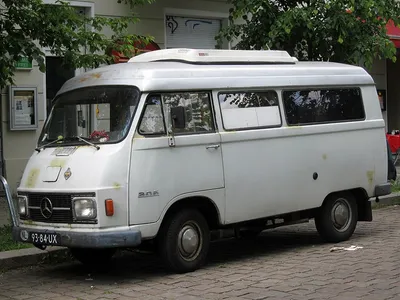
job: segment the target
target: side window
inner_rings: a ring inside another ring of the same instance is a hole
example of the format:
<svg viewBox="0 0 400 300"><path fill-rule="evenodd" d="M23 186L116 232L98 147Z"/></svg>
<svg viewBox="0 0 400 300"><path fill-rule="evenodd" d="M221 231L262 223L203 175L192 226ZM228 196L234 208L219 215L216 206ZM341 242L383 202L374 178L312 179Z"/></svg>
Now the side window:
<svg viewBox="0 0 400 300"><path fill-rule="evenodd" d="M284 91L283 94L283 101L288 125L312 124L358 120L364 119L365 115L360 88L349 88L347 89L300 90Z"/></svg>
<svg viewBox="0 0 400 300"><path fill-rule="evenodd" d="M203 92L187 92L185 93L168 93L162 94L162 98L164 109L164 113L168 130L172 131L171 108L182 107L184 112L184 119L185 124L184 128L174 128L174 134L208 133L215 131L209 93Z"/></svg>
<svg viewBox="0 0 400 300"><path fill-rule="evenodd" d="M166 133L162 111L161 98L159 95L151 95L147 98L143 116L139 128L139 133L144 135L148 135L155 134L157 135Z"/></svg>
<svg viewBox="0 0 400 300"><path fill-rule="evenodd" d="M279 107L278 96L275 91L264 91L262 92L231 92L219 93L219 102L221 109L224 128L228 130L239 129L269 127L280 126L282 125Z"/></svg>

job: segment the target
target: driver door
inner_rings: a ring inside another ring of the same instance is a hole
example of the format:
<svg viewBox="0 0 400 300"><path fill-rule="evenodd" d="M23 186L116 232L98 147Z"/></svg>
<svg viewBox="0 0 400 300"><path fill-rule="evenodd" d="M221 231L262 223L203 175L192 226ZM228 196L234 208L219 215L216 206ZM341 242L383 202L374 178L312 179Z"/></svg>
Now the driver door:
<svg viewBox="0 0 400 300"><path fill-rule="evenodd" d="M205 92L176 92L174 93L160 93L148 95L133 143L132 149L129 186L130 218L130 224L139 224L156 222L169 204L179 199L195 195L210 197L221 210L222 215L224 202L224 182L220 134L217 132L211 102L211 93ZM174 117L174 110L181 111L185 115L177 116L178 126L172 126L171 113Z"/></svg>

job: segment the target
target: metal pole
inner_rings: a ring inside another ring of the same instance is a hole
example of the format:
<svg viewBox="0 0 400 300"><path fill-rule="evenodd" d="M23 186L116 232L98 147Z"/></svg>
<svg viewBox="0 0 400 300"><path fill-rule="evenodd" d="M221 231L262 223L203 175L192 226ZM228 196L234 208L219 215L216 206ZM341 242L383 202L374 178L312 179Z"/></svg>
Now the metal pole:
<svg viewBox="0 0 400 300"><path fill-rule="evenodd" d="M2 176L0 176L0 179L4 189L5 193L6 199L8 203L9 208L13 227L18 227L19 225L19 220L15 206L12 196L7 180Z"/></svg>

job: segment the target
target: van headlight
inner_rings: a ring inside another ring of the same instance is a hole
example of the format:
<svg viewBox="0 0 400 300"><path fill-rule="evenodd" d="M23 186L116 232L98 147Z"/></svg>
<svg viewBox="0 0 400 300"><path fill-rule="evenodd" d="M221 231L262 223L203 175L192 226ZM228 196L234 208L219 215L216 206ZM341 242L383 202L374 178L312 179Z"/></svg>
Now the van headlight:
<svg viewBox="0 0 400 300"><path fill-rule="evenodd" d="M80 220L87 220L94 219L98 216L97 215L96 203L94 199L86 198L74 198L72 199L73 207L73 212L75 219Z"/></svg>
<svg viewBox="0 0 400 300"><path fill-rule="evenodd" d="M19 215L23 217L27 216L28 210L28 204L27 197L25 196L20 196L19 194L18 199L18 211Z"/></svg>

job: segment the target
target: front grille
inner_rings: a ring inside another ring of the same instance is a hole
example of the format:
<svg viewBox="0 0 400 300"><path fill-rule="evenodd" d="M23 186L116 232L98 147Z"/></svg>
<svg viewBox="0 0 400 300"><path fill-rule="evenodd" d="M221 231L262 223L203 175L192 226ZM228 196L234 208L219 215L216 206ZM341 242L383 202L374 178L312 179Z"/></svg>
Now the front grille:
<svg viewBox="0 0 400 300"><path fill-rule="evenodd" d="M72 209L72 197L93 197L96 195L94 193L86 194L78 194L50 193L30 193L25 195L28 197L29 215L28 219L39 222L50 223L65 223L69 224L74 223L96 223L95 220L85 222L74 220ZM44 217L40 209L43 198L48 198L51 202L53 211L52 212L51 217L47 218Z"/></svg>
<svg viewBox="0 0 400 300"><path fill-rule="evenodd" d="M46 197L50 199L53 204L54 208L58 207L59 208L71 208L72 202L71 203L72 198L72 194L55 194L57 193L51 194L34 194L32 193L28 195L29 206L31 206L40 207L40 206L42 199Z"/></svg>
<svg viewBox="0 0 400 300"><path fill-rule="evenodd" d="M51 223L73 223L72 204L72 195L70 194L33 194L33 193L28 195L29 213L29 218L33 221ZM44 197L49 198L52 203L53 209L53 213L51 217L47 219L42 214L40 208L41 202Z"/></svg>
<svg viewBox="0 0 400 300"><path fill-rule="evenodd" d="M39 209L34 209L30 208L29 211L29 216L32 221L42 222L51 223L69 223L67 224L73 223L73 219L72 212L71 210L65 211L56 211L55 209L52 215L48 220L44 217L43 217Z"/></svg>

